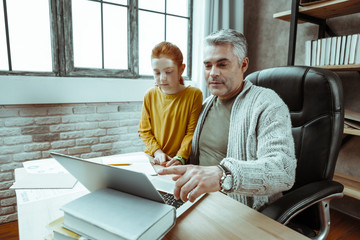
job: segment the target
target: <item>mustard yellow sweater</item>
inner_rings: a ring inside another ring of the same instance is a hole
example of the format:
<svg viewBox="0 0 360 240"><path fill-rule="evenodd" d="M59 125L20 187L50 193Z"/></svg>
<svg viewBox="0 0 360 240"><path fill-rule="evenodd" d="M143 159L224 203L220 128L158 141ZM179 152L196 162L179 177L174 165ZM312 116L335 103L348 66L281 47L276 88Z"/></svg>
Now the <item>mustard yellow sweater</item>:
<svg viewBox="0 0 360 240"><path fill-rule="evenodd" d="M193 135L202 105L202 93L199 89L189 86L179 93L171 95L163 93L159 87L152 88L145 94L140 122L138 131L141 138L145 144L145 153L153 156L154 152L159 149L171 157L178 156L188 159L190 154Z"/></svg>

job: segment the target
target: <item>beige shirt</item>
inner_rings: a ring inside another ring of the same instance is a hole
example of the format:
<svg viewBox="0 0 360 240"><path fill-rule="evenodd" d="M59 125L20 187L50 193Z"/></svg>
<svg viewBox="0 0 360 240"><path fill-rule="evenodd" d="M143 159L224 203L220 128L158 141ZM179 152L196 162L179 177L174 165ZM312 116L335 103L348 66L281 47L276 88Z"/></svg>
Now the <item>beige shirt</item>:
<svg viewBox="0 0 360 240"><path fill-rule="evenodd" d="M199 148L200 152L199 157L199 164L205 166L209 166L218 165L222 159L226 157L228 141L230 119L231 111L235 98L225 101L221 101L217 98L214 103L207 115L203 128L200 135L199 144Z"/></svg>

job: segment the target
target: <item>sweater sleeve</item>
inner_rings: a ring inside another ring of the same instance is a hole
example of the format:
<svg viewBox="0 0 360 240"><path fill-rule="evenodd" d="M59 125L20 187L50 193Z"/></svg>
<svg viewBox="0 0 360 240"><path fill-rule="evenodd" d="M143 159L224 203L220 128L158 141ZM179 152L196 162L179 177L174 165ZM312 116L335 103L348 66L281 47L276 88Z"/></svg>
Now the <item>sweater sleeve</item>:
<svg viewBox="0 0 360 240"><path fill-rule="evenodd" d="M154 136L151 124L151 106L149 103L148 99L149 97L147 93L144 98L144 100L142 110L139 127L138 131L139 133L140 138L141 138L145 145L145 151L148 155L153 156L156 150L160 149L161 147Z"/></svg>
<svg viewBox="0 0 360 240"><path fill-rule="evenodd" d="M221 161L232 173L233 177L233 192L249 196L269 195L281 192L290 189L294 183L295 179L296 160L294 150L294 141L292 136L290 115L287 107L283 102L275 101L277 104L272 103L259 113L258 120L254 129L254 134L250 133L247 140L247 147L253 147L256 149L254 159L236 159L232 157L227 157ZM252 142L255 144L248 144Z"/></svg>
<svg viewBox="0 0 360 240"><path fill-rule="evenodd" d="M182 157L186 159L189 159L190 154L191 150L191 146L194 133L202 106L202 102L203 96L202 98L202 93L199 89L199 91L197 91L192 104L191 109L191 113L190 118L187 125L186 132L186 133L181 143L181 146L176 155Z"/></svg>

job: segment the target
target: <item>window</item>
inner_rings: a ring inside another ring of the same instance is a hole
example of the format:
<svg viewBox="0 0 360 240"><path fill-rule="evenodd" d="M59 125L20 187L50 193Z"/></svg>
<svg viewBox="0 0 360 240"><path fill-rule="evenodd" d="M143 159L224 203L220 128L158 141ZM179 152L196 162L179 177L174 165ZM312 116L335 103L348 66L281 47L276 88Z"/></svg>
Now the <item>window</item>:
<svg viewBox="0 0 360 240"><path fill-rule="evenodd" d="M134 78L152 74L150 59L151 50L154 45L164 40L173 42L182 50L187 68L186 76L191 76L191 56L192 0L48 0L2 0L0 6L0 74L96 77L127 77Z"/></svg>

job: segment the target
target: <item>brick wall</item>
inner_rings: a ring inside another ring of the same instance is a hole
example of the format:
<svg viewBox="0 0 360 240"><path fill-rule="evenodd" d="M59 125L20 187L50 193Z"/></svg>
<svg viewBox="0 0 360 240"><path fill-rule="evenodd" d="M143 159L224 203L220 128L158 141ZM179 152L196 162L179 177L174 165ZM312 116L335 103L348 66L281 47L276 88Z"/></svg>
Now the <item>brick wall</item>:
<svg viewBox="0 0 360 240"><path fill-rule="evenodd" d="M121 103L102 103L80 104L22 105L0 106L0 224L17 220L15 191L8 189L14 181L14 169L22 166L22 162L29 160L41 159L50 157L49 152L54 151L83 158L89 158L144 150L144 146L137 132L141 111L142 102L123 102Z"/></svg>

